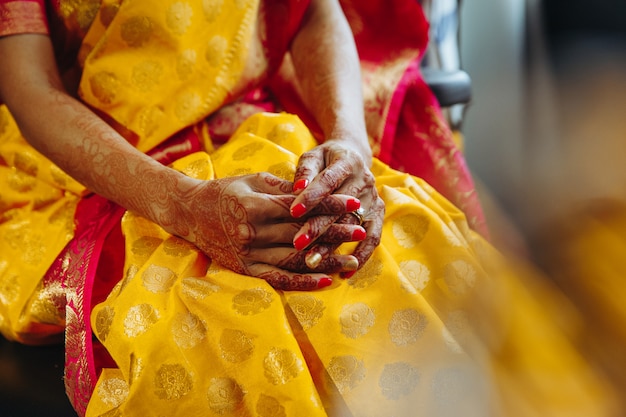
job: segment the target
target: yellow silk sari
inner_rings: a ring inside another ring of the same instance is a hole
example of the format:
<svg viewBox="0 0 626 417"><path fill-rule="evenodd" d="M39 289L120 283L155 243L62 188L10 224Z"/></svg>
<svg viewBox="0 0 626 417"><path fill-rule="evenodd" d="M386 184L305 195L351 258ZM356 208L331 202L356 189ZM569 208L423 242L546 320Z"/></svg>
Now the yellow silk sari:
<svg viewBox="0 0 626 417"><path fill-rule="evenodd" d="M373 168L378 190L387 207L381 243L370 260L348 281L335 276L331 287L311 292L278 292L259 279L238 275L217 265L191 245L130 212L122 220L125 248L123 274L110 278L117 283L106 299L91 311L91 326L113 361L98 372L97 382L74 378L67 391L79 413L94 416L191 415L276 416L411 416L415 415L616 416L613 393L570 343L565 333L553 320L554 293L518 271L513 275L489 244L469 228L464 214L421 179L393 170L375 159ZM106 115L140 150L147 151L181 129L202 120L244 89L250 55L248 47L259 34L259 2L245 0L159 3L103 0L81 46L79 57L84 69L79 92L84 101ZM82 288L46 286L43 275L74 234L73 215L84 190L25 144L5 109L0 124L2 205L0 276L0 330L9 337L27 341L44 330L68 328L66 341L70 355L80 352L91 335L73 331L82 319L74 308L82 299ZM174 162L173 167L191 176L207 179L265 171L290 180L299 155L316 144L308 129L292 114L257 114L242 124L227 144L215 150L205 133L205 152L194 153ZM55 302L69 290L67 318ZM64 1L68 16L86 16L85 11ZM67 376L83 375L70 366ZM65 258L59 261L60 269L66 269ZM78 369L87 360L78 356ZM349 252L350 243L339 248Z"/></svg>
<svg viewBox="0 0 626 417"><path fill-rule="evenodd" d="M164 415L206 414L211 415L307 416L454 415L572 416L611 415L610 397L602 383L552 323L545 320L551 310L534 297L550 293L540 287L532 296L521 280L494 265L496 254L478 234L470 230L462 213L420 179L392 170L375 160L374 169L378 190L387 208L381 245L367 264L349 280L336 279L328 289L309 292L277 292L261 280L236 274L212 263L189 244L141 218L127 212L122 223L127 245L124 277L105 302L93 309L92 326L119 367L102 372L86 415L141 415L154 413L155 407ZM173 165L188 175L206 179L264 170L291 179L298 154L315 144L306 127L295 116L258 114L244 123L229 143L212 154L192 154Z"/></svg>

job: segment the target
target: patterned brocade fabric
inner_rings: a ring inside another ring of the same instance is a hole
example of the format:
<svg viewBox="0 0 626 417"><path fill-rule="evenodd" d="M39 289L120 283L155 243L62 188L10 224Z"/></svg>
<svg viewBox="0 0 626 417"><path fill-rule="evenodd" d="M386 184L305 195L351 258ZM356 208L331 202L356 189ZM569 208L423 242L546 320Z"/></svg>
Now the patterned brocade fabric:
<svg viewBox="0 0 626 417"><path fill-rule="evenodd" d="M265 281L237 274L214 263L193 246L140 217L127 212L122 223L127 248L123 279L92 313L93 330L118 365L103 369L87 411L88 416L153 416L156 404L160 415L362 417L431 415L435 416L608 416L602 386L546 317L547 311L535 294L530 295L515 277L494 267L495 251L475 232L470 229L463 214L421 179L393 170L376 160L373 168L379 192L387 207L381 244L370 259L349 281L336 278L329 288L308 292L274 290ZM292 177L298 155L315 144L310 132L295 115L258 114L245 122L230 141L213 154L195 153L176 162L173 167L188 175L203 179L266 171L286 179ZM481 334L502 336L483 346L478 340ZM526 378L510 378L519 366L523 367ZM497 354L485 355L485 348Z"/></svg>
<svg viewBox="0 0 626 417"><path fill-rule="evenodd" d="M44 0L16 1L0 0L0 36L10 35L24 33L33 33L48 34L48 29Z"/></svg>

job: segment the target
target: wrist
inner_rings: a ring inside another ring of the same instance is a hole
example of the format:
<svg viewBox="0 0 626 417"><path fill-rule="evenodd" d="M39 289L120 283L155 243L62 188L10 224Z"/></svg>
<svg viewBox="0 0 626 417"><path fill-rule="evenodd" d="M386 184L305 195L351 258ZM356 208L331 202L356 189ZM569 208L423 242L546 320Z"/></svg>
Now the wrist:
<svg viewBox="0 0 626 417"><path fill-rule="evenodd" d="M366 165L370 166L373 155L369 142L366 130L365 128L341 126L333 129L329 135L326 135L326 141L329 142L331 141L340 143L353 149L362 157Z"/></svg>

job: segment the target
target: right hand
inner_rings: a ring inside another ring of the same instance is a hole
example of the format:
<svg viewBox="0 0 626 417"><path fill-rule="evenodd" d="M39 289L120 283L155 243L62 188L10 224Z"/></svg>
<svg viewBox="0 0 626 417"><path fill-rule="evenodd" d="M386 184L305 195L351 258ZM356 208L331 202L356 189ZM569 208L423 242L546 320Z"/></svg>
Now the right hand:
<svg viewBox="0 0 626 417"><path fill-rule="evenodd" d="M266 173L206 181L199 181L184 205L185 209L179 211L181 221L172 227L174 233L187 239L218 263L236 272L264 279L276 289L307 290L328 286L332 281L328 274L335 272L354 270L358 263L352 255L330 254L313 272L305 262L306 251L298 251L293 246L293 238L307 219L317 216L342 215L349 212L348 208L360 203L354 197L338 194L326 196L317 207L302 218L294 219L289 212L295 197L292 193L293 183ZM334 224L326 232L321 242L333 249L341 242L351 241L355 230L361 226L349 224Z"/></svg>

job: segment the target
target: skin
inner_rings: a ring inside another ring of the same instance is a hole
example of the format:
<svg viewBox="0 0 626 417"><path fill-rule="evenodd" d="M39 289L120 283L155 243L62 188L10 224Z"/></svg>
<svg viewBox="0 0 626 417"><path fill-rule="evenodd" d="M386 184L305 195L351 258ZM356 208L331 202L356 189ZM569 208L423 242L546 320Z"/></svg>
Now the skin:
<svg viewBox="0 0 626 417"><path fill-rule="evenodd" d="M104 121L69 93L64 87L57 69L49 36L33 34L14 35L0 38L0 56L4 57L0 70L0 98L10 109L24 136L33 147L91 190L157 223L166 230L191 242L217 262L237 272L264 279L277 289L307 290L329 285L329 273L354 270L368 258L379 241L384 207L374 188L374 180L369 168L371 153L367 144L358 76L358 60L351 34L337 3L330 0L313 0L303 25L293 44L294 66L303 82L303 92L327 139L322 145L301 157L293 184L266 173L208 181L196 180L160 164L137 150ZM364 232L368 234L352 255L337 255L332 252L341 242L354 240L355 232ZM353 224L353 216L346 214L358 203L370 214L363 228ZM293 242L306 233L314 243L306 250L296 250ZM293 207L303 204L306 209L297 219L292 214ZM300 180L306 180L309 186L294 193L293 186ZM316 262L307 262L315 252Z"/></svg>

